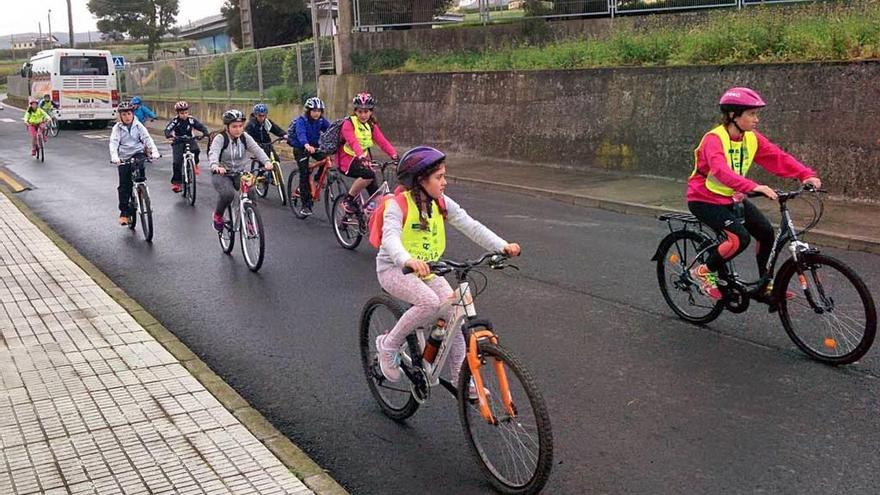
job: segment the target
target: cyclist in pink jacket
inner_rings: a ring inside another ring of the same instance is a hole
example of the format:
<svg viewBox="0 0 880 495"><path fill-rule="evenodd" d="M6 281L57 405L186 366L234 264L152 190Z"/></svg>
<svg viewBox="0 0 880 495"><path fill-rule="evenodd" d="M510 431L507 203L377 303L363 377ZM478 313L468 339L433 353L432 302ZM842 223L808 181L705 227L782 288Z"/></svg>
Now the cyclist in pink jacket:
<svg viewBox="0 0 880 495"><path fill-rule="evenodd" d="M688 181L687 194L688 208L699 220L716 231L724 234L725 240L709 254L708 262L692 268L691 274L700 284L702 292L714 299L721 299L721 294L716 284L716 272L726 269L726 263L745 250L753 235L757 242L757 259L759 276L765 276L774 238L774 231L766 216L752 203L744 199L745 194L753 192L762 194L775 201L776 195L772 188L746 178L751 164L756 163L766 170L780 177L794 178L818 188L822 185L815 171L804 165L756 131L759 122L758 110L767 105L758 93L749 88L735 87L724 92L719 102L722 115L722 123L704 135L695 152L695 167ZM742 203L743 213L742 223L737 217L734 206ZM764 294L769 296L773 289L769 284Z"/></svg>
<svg viewBox="0 0 880 495"><path fill-rule="evenodd" d="M342 138L342 144L337 151L336 162L339 169L345 175L356 179L350 188L344 204L347 213L355 213L360 208L354 198L365 188L371 196L378 188L375 179L375 173L369 165L371 158L370 149L376 144L395 161L398 157L396 150L382 133L374 116L375 101L371 93L361 92L353 98L354 113L343 123L340 131Z"/></svg>

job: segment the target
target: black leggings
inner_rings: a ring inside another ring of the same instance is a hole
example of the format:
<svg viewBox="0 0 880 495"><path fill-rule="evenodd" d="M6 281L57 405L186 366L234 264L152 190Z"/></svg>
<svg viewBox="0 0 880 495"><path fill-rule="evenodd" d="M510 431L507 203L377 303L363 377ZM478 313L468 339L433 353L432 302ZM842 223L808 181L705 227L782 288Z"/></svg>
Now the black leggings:
<svg viewBox="0 0 880 495"><path fill-rule="evenodd" d="M371 167L364 165L362 161L356 158L351 163L345 175L352 178L360 178L372 181L365 187L369 195L373 194L378 190L378 186L376 183L376 176L374 171Z"/></svg>
<svg viewBox="0 0 880 495"><path fill-rule="evenodd" d="M751 202L745 199L742 203L743 213L742 219L738 219L735 210L735 204L727 205L720 205L701 202L688 202L688 208L699 220L720 234L724 239L717 249L713 250L707 261L707 266L710 271L726 271L726 261L732 259L744 251L748 246L753 235L758 243L756 256L759 276L764 276L767 272L766 265L770 255L774 238L774 232L772 226L764 214Z"/></svg>
<svg viewBox="0 0 880 495"><path fill-rule="evenodd" d="M303 206L311 208L313 203L312 199L309 172L309 161L310 157L318 161L323 160L327 156L319 151L310 154L303 148L294 148L294 156L299 170L300 180L300 196L303 202ZM316 177L323 171L319 168L316 172Z"/></svg>

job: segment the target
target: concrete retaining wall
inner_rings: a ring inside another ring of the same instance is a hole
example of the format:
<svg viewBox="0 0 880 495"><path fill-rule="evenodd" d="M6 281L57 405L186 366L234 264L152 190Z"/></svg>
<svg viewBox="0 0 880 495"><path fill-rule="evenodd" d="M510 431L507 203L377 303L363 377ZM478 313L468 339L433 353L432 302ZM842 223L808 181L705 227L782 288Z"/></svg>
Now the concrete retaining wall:
<svg viewBox="0 0 880 495"><path fill-rule="evenodd" d="M740 65L723 67L627 68L559 71L321 76L320 94L330 104L329 115L339 115L347 109L352 95L368 88L380 102L377 115L391 142L432 144L445 150L574 168L592 167L626 173L685 178L693 168L693 150L702 135L718 120L716 101L725 88L741 84L757 88L771 105L762 114L760 128L765 135L820 172L834 193L855 199L880 200L880 147L876 143L880 133L869 121L880 112L880 61L853 63Z"/></svg>

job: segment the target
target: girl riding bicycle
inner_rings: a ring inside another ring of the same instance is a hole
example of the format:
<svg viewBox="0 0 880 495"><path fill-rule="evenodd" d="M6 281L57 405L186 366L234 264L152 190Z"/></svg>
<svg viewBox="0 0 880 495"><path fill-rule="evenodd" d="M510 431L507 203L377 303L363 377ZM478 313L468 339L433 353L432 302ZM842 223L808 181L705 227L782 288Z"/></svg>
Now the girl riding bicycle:
<svg viewBox="0 0 880 495"><path fill-rule="evenodd" d="M119 181L118 189L119 211L120 209L119 225L128 225L128 219L131 214L129 201L132 193L132 168L137 166L141 177L145 177L144 172L144 163L146 159L145 150L153 157L159 157L159 152L154 141L143 124L136 120L133 113L134 109L130 102L122 101L117 108L119 120L114 126L111 132L109 147L111 162L117 165ZM128 162L130 158L135 158L135 164Z"/></svg>
<svg viewBox="0 0 880 495"><path fill-rule="evenodd" d="M724 242L710 252L706 263L693 268L690 273L700 285L701 291L714 300L721 299L721 294L716 284L716 273L726 269L726 263L745 250L750 243L750 236L754 236L757 242L757 260L759 277L767 275L766 265L771 253L774 237L773 228L764 214L750 201L743 199L744 194L755 192L774 200L777 194L769 187L745 178L753 162L777 176L797 179L816 188L821 188L821 181L813 170L802 164L756 131L759 122L758 110L766 105L757 92L749 88L735 87L724 92L719 103L723 122L704 135L694 153L695 167L689 179L686 196L689 210L702 222L725 236ZM734 209L738 203L742 203L743 219L741 224ZM767 297L773 291L769 284L764 292Z"/></svg>
<svg viewBox="0 0 880 495"><path fill-rule="evenodd" d="M384 137L374 116L375 100L370 93L363 92L356 95L353 99L354 112L343 124L340 131L344 144L338 149L336 160L339 170L345 175L356 179L352 185L346 198L345 205L347 212L352 213L358 211L359 207L355 199L365 187L370 195L374 194L378 187L375 180L375 173L369 165L370 156L370 150L375 143L394 160L398 159L396 151L389 141Z"/></svg>
<svg viewBox="0 0 880 495"><path fill-rule="evenodd" d="M313 158L317 161L323 160L325 156L318 148L320 135L329 128L330 123L323 115L325 107L324 102L316 97L311 97L305 102L303 115L292 121L288 129L288 143L293 149L300 175L300 195L303 206L302 211L304 215L311 215L313 203L309 178L309 159ZM316 173L317 178L323 171L319 169Z"/></svg>
<svg viewBox="0 0 880 495"><path fill-rule="evenodd" d="M46 122L51 121L51 117L38 105L38 101L33 97L28 97L28 107L24 114L24 118L32 143L32 156L36 156L37 152L37 132L42 133Z"/></svg>
<svg viewBox="0 0 880 495"><path fill-rule="evenodd" d="M391 295L412 305L388 333L376 339L381 371L389 381L398 381L401 377L399 350L407 335L418 327L426 326L439 316L451 321L451 305L452 288L444 278L432 276L428 262L439 260L445 249L445 223L447 222L487 250L503 252L511 256L519 256L520 245L506 242L489 229L468 215L466 211L444 194L446 183L445 154L433 148L421 146L409 150L402 158L398 168L399 190L393 199L386 200L381 229L381 242L376 260L379 284ZM449 336L454 339L450 352L452 383L457 383L466 348L463 333L455 331ZM403 267L410 267L414 273L409 275L402 274ZM404 203L406 211L401 208Z"/></svg>
<svg viewBox="0 0 880 495"><path fill-rule="evenodd" d="M209 146L208 156L212 172L212 183L218 193L219 197L212 219L214 228L219 232L223 232L224 224L223 213L229 204L234 200L236 192L239 188L240 174L250 170L250 156L254 156L267 170L272 170L272 164L269 158L260 146L251 136L244 132L246 118L242 112L236 109L232 109L225 111L222 117L225 130L217 134ZM226 177L227 172L235 174L231 177Z"/></svg>

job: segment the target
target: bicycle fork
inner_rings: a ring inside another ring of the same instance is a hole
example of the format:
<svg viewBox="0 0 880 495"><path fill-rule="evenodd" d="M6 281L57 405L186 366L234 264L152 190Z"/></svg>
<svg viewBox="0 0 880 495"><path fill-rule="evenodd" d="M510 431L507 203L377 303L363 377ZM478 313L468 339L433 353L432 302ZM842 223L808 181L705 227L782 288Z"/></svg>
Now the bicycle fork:
<svg viewBox="0 0 880 495"><path fill-rule="evenodd" d="M486 392L484 388L484 382L480 372L483 363L478 353L478 341L485 339L495 345L498 345L498 337L489 328L471 332L468 339L467 362L473 378L480 412L481 416L491 425L497 425L498 421L490 409ZM516 409L513 402L503 362L496 358L494 364L495 371L498 377L501 399L507 413L512 417L516 417Z"/></svg>

